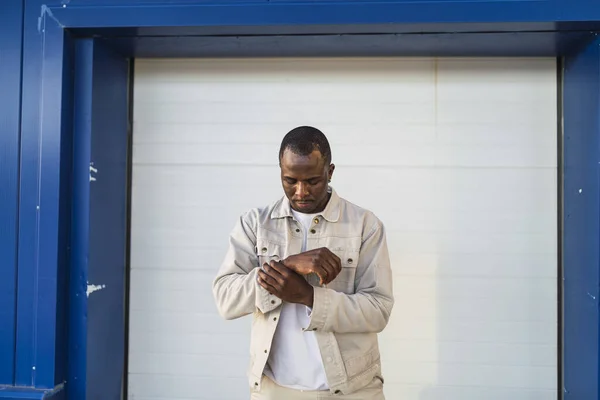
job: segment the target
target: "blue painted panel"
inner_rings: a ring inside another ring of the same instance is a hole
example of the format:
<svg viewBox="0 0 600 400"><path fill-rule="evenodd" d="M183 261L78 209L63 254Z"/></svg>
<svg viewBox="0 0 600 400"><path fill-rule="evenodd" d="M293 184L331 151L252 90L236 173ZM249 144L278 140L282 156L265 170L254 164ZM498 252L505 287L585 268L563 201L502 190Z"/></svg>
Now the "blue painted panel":
<svg viewBox="0 0 600 400"><path fill-rule="evenodd" d="M597 0L557 0L557 13L556 20L569 21L580 21L599 20L600 8Z"/></svg>
<svg viewBox="0 0 600 400"><path fill-rule="evenodd" d="M23 1L0 2L0 84L0 146L0 252L2 259L0 266L0 384L14 384L14 379L15 332L16 314L17 234L20 120L22 54L21 49L23 14Z"/></svg>
<svg viewBox="0 0 600 400"><path fill-rule="evenodd" d="M39 15L39 9L28 2L25 8L26 22L24 27L23 74L23 93L21 156L21 169L19 223L19 254L17 330L15 384L26 386L35 386L33 368L35 364L34 358L35 322L37 311L37 264L39 259L37 242L39 193L39 167L40 116L39 99L41 95L40 87L42 38L37 27L37 21L33 21L32 15Z"/></svg>
<svg viewBox="0 0 600 400"><path fill-rule="evenodd" d="M532 22L466 23L405 23L346 25L288 25L218 26L175 26L122 28L78 28L71 30L80 37L124 38L137 39L148 36L153 37L177 36L241 36L322 35L379 34L401 34L412 33L417 35L426 34L461 33L521 33L526 32L543 33L566 32L587 32L600 30L600 21L596 22L577 22L573 23L561 22Z"/></svg>
<svg viewBox="0 0 600 400"><path fill-rule="evenodd" d="M87 332L87 368L86 391L87 399L120 399L124 374L125 346L125 293L128 208L128 197L129 95L129 63L127 59L96 43L94 47L92 102L91 162L96 171L92 173L95 180L90 183L90 217L88 279L90 284L101 285L103 289L91 294L88 299Z"/></svg>
<svg viewBox="0 0 600 400"><path fill-rule="evenodd" d="M44 392L38 391L11 391L10 392L0 393L0 399L5 400L43 400Z"/></svg>
<svg viewBox="0 0 600 400"><path fill-rule="evenodd" d="M73 108L73 94L72 87L73 83L74 47L74 42L68 34L64 36L63 53L62 83L61 132L60 167L60 195L58 229L58 256L56 276L56 337L55 346L56 350L54 384L59 385L67 381L67 359L66 355L68 351L68 310L70 251L70 231L72 188L72 172L73 146L72 142Z"/></svg>
<svg viewBox="0 0 600 400"><path fill-rule="evenodd" d="M68 124L63 121L64 113L70 114L68 96L71 84L63 78L70 75L65 57L70 53L66 50L65 33L46 13L39 19L25 18L24 40L23 97L21 155L21 171L19 231L19 255L15 384L43 388L54 388L56 379L56 344L62 340L57 334L65 333L56 324L62 308L60 292L65 280L58 274L65 269L58 263L65 263L68 258L64 253L69 219L61 202L69 199L60 196L68 191L68 185L61 181L65 174L61 167L66 167L64 157L69 150L63 141L63 136L68 130ZM25 13L29 15L36 11L33 3L27 3Z"/></svg>
<svg viewBox="0 0 600 400"><path fill-rule="evenodd" d="M425 35L409 34L347 35L234 36L154 37L111 39L107 41L125 54L132 54L137 57L282 57L343 56L553 56L570 51L582 42L590 41L595 37L587 32L518 32L520 33L454 34L429 34Z"/></svg>
<svg viewBox="0 0 600 400"><path fill-rule="evenodd" d="M47 389L49 390L26 388L10 387L4 387L0 386L0 399L5 400L23 400L27 399L32 400L66 400L66 391L64 385L60 385L52 389Z"/></svg>
<svg viewBox="0 0 600 400"><path fill-rule="evenodd" d="M89 246L89 223L90 201L89 197L91 150L92 116L93 39L81 39L76 41L75 60L74 95L73 166L73 187L71 243L72 252L70 273L69 316L69 335L68 396L69 400L85 399L86 376L87 372L86 364L87 334L87 290Z"/></svg>
<svg viewBox="0 0 600 400"><path fill-rule="evenodd" d="M563 261L564 271L563 296L564 324L563 329L564 400L598 399L600 394L598 386L599 370L599 340L600 228L600 125L599 121L600 99L600 41L595 41L580 53L566 58L564 74L564 150Z"/></svg>
<svg viewBox="0 0 600 400"><path fill-rule="evenodd" d="M78 41L76 55L74 149L74 182L71 284L69 371L69 399L120 399L124 373L125 345L125 307L126 247L128 163L128 83L129 65L127 60L104 48L90 39Z"/></svg>
<svg viewBox="0 0 600 400"><path fill-rule="evenodd" d="M226 6L233 6L245 3L259 4L286 3L302 3L316 5L320 3L333 3L348 4L365 2L362 0L304 0L300 1L296 0L230 0L220 2ZM214 0L176 0L172 1L160 0L130 0L127 5L134 5L139 7L146 6L166 5L175 6L191 4L217 4L218 2ZM67 1L67 6L108 6L123 5L123 2L118 0L77 0L74 2ZM537 1L546 2L549 0L471 0L471 2L476 3L507 2L516 2ZM431 0L393 0L389 3L431 3ZM458 4L461 1L453 0L436 0L436 2L446 2Z"/></svg>
<svg viewBox="0 0 600 400"><path fill-rule="evenodd" d="M232 3L228 5L221 2L174 5L170 4L139 6L134 3L122 4L115 6L81 6L71 3L65 7L52 7L53 14L62 25L69 28L108 27L214 26L308 25L415 23L472 22L525 22L554 21L556 15L555 0L525 1L516 0L512 1L452 1L436 2L433 8L431 2L380 1L362 2L288 2ZM600 15L600 9L595 14Z"/></svg>

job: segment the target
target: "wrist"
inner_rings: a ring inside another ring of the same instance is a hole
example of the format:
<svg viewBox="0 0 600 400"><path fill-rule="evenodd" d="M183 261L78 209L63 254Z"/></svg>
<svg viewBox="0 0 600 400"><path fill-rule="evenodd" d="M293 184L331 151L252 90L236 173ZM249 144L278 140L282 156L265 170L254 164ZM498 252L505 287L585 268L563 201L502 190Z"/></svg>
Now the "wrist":
<svg viewBox="0 0 600 400"><path fill-rule="evenodd" d="M309 290L307 290L307 293L302 300L302 304L310 308L314 307L313 306L314 300L314 290L313 286L310 286Z"/></svg>
<svg viewBox="0 0 600 400"><path fill-rule="evenodd" d="M295 272L296 271L292 260L291 257L288 257L280 261L285 267Z"/></svg>

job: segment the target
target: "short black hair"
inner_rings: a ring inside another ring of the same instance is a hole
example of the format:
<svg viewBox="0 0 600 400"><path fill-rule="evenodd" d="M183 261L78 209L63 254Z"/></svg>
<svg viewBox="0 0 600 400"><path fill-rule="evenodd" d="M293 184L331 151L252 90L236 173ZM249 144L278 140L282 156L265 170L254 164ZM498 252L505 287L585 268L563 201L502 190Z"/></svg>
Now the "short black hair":
<svg viewBox="0 0 600 400"><path fill-rule="evenodd" d="M297 155L306 156L310 155L314 150L318 150L328 166L331 162L331 151L329 143L326 137L319 129L309 126L301 126L291 130L291 131L286 134L282 141L279 154L279 160L281 161L284 151L288 149Z"/></svg>

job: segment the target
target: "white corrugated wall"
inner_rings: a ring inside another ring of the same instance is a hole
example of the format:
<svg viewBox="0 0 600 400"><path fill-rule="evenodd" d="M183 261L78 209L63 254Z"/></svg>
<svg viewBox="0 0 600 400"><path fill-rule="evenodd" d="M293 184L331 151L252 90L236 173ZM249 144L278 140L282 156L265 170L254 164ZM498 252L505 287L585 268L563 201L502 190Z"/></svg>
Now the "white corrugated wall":
<svg viewBox="0 0 600 400"><path fill-rule="evenodd" d="M225 322L217 316L210 285L226 250L228 235L236 219L247 208L265 205L281 195L277 157L281 137L294 126L308 124L322 129L330 139L336 171L332 183L342 197L374 211L386 223L395 281L396 306L389 325L381 337L387 400L538 400L557 399L557 106L556 61L552 59L428 59L384 58L366 59L136 60L135 78L129 386L129 398L139 400L193 399L238 400L249 398L245 371L248 360L250 318Z"/></svg>

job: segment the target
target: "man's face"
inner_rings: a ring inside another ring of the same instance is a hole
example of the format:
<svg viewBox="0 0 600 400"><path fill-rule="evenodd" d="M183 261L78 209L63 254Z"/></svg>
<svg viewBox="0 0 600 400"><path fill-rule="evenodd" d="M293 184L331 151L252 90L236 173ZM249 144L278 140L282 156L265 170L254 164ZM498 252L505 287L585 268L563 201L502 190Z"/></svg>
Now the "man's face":
<svg viewBox="0 0 600 400"><path fill-rule="evenodd" d="M329 198L328 193L328 183L332 176L334 169L334 164L326 165L325 160L317 149L307 156L298 155L287 149L284 152L280 162L281 170L281 176L283 188L292 208L297 211L308 214L321 212L327 204Z"/></svg>

